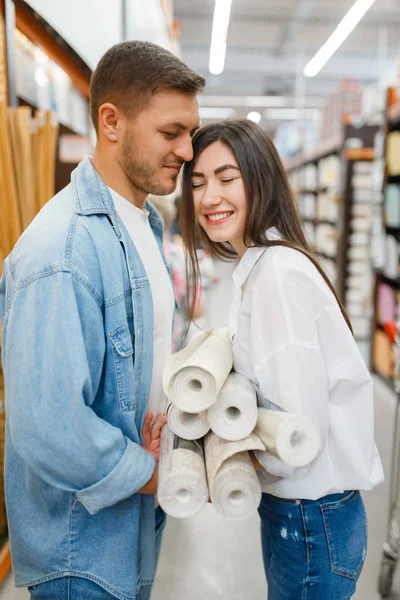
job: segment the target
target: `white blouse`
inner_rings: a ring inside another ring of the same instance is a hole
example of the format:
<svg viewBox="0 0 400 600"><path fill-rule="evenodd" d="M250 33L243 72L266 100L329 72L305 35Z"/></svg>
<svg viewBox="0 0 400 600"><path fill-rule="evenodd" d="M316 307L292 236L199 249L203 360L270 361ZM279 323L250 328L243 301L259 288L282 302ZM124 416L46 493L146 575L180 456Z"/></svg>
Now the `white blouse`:
<svg viewBox="0 0 400 600"><path fill-rule="evenodd" d="M312 465L294 470L268 452L256 452L257 457L266 470L259 473L263 491L282 498L315 500L329 494L355 489L370 490L383 481L383 470L374 439L373 384L367 368L333 294L313 263L299 251L280 246L268 248L249 248L233 273L234 297L229 320L229 331L233 343L234 369L252 381L260 392L259 402L265 407L285 410L310 417L319 429L323 447ZM269 230L269 239L279 239L276 229Z"/></svg>

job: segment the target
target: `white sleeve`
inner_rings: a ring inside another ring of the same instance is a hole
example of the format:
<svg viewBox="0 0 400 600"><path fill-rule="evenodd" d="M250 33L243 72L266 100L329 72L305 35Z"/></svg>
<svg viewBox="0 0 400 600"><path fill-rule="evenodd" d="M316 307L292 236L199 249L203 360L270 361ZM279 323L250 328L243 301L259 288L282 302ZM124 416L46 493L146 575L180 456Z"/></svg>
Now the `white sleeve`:
<svg viewBox="0 0 400 600"><path fill-rule="evenodd" d="M253 279L251 293L251 320L250 343L251 357L255 376L262 396L283 410L308 417L314 422L320 433L323 446L325 444L329 427L329 383L318 335L317 322L318 313L322 310L326 302L331 303L335 300L326 284L318 279L319 275L311 276L310 271L309 259L301 255L300 259L295 256L292 264L288 266L287 255L284 262L276 252L272 259L258 270L258 276ZM258 452L257 457L266 470L276 475L289 477L294 471L281 461L267 453Z"/></svg>

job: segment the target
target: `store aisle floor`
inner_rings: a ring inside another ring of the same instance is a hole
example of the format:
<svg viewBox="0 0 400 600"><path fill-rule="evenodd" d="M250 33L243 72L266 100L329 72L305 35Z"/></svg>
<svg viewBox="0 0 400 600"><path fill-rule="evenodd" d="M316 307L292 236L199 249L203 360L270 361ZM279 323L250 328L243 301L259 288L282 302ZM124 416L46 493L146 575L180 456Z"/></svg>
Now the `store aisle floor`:
<svg viewBox="0 0 400 600"><path fill-rule="evenodd" d="M157 577L151 600L266 600L266 587L262 566L258 516L239 522L227 522L209 505L201 514L194 518L183 521L168 519ZM377 585L382 543L386 537L388 494L388 481L372 492L364 495L369 522L369 549L366 564L359 582L355 600L378 600ZM395 403L395 398L380 381L376 379L376 439L383 460L386 476L389 478ZM225 323L230 290L229 265L218 265L221 280L210 292L210 297L207 303L210 307L209 322L212 326ZM30 597L25 590L15 590L10 577L0 589L0 600L26 600ZM391 600L400 600L400 568L394 587L397 591L391 596Z"/></svg>

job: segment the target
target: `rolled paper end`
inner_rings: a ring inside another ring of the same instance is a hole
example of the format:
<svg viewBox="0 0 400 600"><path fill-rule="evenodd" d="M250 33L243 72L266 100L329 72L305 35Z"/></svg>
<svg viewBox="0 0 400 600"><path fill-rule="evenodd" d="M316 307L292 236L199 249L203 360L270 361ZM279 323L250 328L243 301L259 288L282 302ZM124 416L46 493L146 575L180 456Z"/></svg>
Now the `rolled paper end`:
<svg viewBox="0 0 400 600"><path fill-rule="evenodd" d="M243 376L237 373L231 373L228 377L224 386L218 397L216 402L209 410L209 419L210 425L215 434L228 441L239 441L245 438L253 432L257 422L257 403L255 390L253 384Z"/></svg>
<svg viewBox="0 0 400 600"><path fill-rule="evenodd" d="M184 439L189 440L197 440L207 434L210 429L210 425L209 425L206 411L199 413L190 413L182 411L175 406L171 404L168 409L168 420L170 427L175 434Z"/></svg>
<svg viewBox="0 0 400 600"><path fill-rule="evenodd" d="M183 369L175 376L171 386L171 392L170 399L178 409L188 413L197 413L205 411L215 403L217 398L217 393L216 384L214 378L208 373L199 368L193 367L189 367Z"/></svg>
<svg viewBox="0 0 400 600"><path fill-rule="evenodd" d="M297 468L309 465L316 457L321 448L321 441L318 429L308 417L292 415L283 420L279 426L276 438L276 452L280 459L289 465Z"/></svg>
<svg viewBox="0 0 400 600"><path fill-rule="evenodd" d="M247 452L242 452L227 460L221 468L211 486L210 491L211 498L214 508L228 519L233 520L238 520L247 518L255 512L260 504L262 495L260 483L252 465L249 456Z"/></svg>
<svg viewBox="0 0 400 600"><path fill-rule="evenodd" d="M161 507L171 517L179 519L187 518L197 515L204 507L208 500L208 491L204 481L200 478L195 476L191 477L187 472L183 479L178 475L174 477L168 477L159 487L157 496Z"/></svg>

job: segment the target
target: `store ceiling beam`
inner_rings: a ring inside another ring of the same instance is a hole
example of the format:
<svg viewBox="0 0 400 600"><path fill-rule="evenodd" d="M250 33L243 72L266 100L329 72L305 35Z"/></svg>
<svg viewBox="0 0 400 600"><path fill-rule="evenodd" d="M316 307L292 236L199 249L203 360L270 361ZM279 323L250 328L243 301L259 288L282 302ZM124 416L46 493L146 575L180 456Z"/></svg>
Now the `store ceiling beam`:
<svg viewBox="0 0 400 600"><path fill-rule="evenodd" d="M231 15L231 23L244 23L250 27L253 23L273 25L288 25L288 18L277 15L265 16L259 15L239 14L235 13ZM374 20L365 20L362 24L362 28L377 30L377 23L389 28L398 30L400 25L400 16L395 15L389 20L385 14L374 13ZM198 24L199 28L204 27L210 23L210 17L203 12L189 11L176 11L176 16L181 22L187 20L195 20ZM316 27L333 27L337 25L338 18L328 17L318 17L310 18L307 24ZM315 4L319 1L315 0Z"/></svg>

